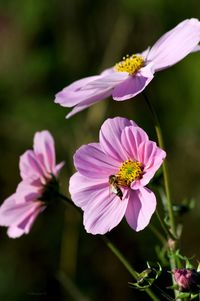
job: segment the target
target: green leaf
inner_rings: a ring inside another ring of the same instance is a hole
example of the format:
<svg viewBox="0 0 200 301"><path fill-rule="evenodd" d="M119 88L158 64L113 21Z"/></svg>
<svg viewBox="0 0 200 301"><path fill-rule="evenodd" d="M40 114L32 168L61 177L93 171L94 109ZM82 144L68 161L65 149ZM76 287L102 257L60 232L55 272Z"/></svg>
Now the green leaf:
<svg viewBox="0 0 200 301"><path fill-rule="evenodd" d="M189 260L187 258L186 260L186 269L193 269L193 267Z"/></svg>
<svg viewBox="0 0 200 301"><path fill-rule="evenodd" d="M190 297L190 293L186 292L187 293L181 293L176 297L176 301L178 299L182 299Z"/></svg>
<svg viewBox="0 0 200 301"><path fill-rule="evenodd" d="M155 265L151 265L148 261L147 264L147 269L146 269L140 273L139 273L137 278L137 282L134 283L130 282L129 283L131 286L141 290L143 290L151 286L153 283L159 276L162 270L160 263L157 263L155 267Z"/></svg>
<svg viewBox="0 0 200 301"><path fill-rule="evenodd" d="M198 295L200 294L195 293L197 294L192 293L190 297L190 300L192 300L200 296Z"/></svg>

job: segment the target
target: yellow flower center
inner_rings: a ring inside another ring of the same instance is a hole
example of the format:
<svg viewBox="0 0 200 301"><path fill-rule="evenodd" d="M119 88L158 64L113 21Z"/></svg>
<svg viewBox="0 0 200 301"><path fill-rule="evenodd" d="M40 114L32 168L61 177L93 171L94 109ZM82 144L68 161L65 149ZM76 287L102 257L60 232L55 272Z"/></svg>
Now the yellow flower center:
<svg viewBox="0 0 200 301"><path fill-rule="evenodd" d="M140 162L131 160L130 158L122 163L117 174L116 174L118 185L125 186L130 186L131 183L137 179L141 178L143 173L143 166Z"/></svg>
<svg viewBox="0 0 200 301"><path fill-rule="evenodd" d="M126 57L123 57L123 60L115 65L114 69L118 72L127 72L131 75L135 74L144 64L144 58L140 55L130 55L132 56L127 55Z"/></svg>

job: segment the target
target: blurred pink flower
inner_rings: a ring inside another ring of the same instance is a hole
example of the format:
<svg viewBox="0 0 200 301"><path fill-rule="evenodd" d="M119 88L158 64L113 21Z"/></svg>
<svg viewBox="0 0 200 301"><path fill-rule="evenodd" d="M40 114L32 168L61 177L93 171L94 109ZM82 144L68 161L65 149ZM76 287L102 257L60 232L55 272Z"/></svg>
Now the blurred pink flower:
<svg viewBox="0 0 200 301"><path fill-rule="evenodd" d="M149 182L162 163L166 155L165 151L157 147L156 143L150 140L145 132L132 121L119 117L112 119L107 119L102 126L100 132L99 143L93 143L80 147L76 152L74 156L74 162L77 172L71 177L69 188L73 202L84 211L84 225L87 232L94 234L103 234L109 231L119 224L125 214L128 223L134 230L139 231L145 228L149 224L150 219L156 208L156 199L154 193L145 187Z"/></svg>
<svg viewBox="0 0 200 301"><path fill-rule="evenodd" d="M33 224L39 213L41 213L46 207L51 198L53 198L58 188L58 184L56 178L60 170L63 166L63 162L57 165L55 161L55 150L53 137L51 135L48 131L44 131L35 133L34 139L33 150L27 150L20 158L19 167L22 180L19 184L15 193L4 201L0 208L0 225L8 227L8 231L7 232L9 237L14 238L19 237L24 234L28 234Z"/></svg>
<svg viewBox="0 0 200 301"><path fill-rule="evenodd" d="M122 61L118 63L113 67L104 71L99 75L87 77L77 81L64 88L63 90L56 95L55 102L64 107L75 107L67 116L67 118L105 98L112 95L113 99L119 101L130 99L143 91L153 78L155 72L160 71L177 63L190 53L196 51L200 50L198 44L200 40L200 22L196 19L186 19L171 30L163 35L153 46L140 54L133 55L124 57Z"/></svg>

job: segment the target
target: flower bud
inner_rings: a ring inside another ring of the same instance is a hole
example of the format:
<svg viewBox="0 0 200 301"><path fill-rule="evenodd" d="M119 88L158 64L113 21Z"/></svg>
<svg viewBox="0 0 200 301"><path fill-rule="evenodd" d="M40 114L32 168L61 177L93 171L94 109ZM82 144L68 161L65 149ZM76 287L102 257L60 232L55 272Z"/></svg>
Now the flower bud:
<svg viewBox="0 0 200 301"><path fill-rule="evenodd" d="M180 291L188 292L190 291L194 291L198 289L198 285L200 284L200 274L194 269L174 269L173 272L174 279L178 286Z"/></svg>

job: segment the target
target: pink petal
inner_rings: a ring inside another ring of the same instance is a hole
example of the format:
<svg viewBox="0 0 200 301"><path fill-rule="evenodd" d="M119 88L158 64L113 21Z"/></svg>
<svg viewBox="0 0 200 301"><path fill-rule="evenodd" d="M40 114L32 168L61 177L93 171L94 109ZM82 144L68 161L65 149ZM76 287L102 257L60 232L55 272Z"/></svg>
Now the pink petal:
<svg viewBox="0 0 200 301"><path fill-rule="evenodd" d="M20 170L20 174L23 180L25 179L26 180L30 182L32 182L39 179L44 182L45 172L44 168L41 163L38 159L35 154L32 150L27 150L20 158L19 166Z"/></svg>
<svg viewBox="0 0 200 301"><path fill-rule="evenodd" d="M190 52L192 53L200 51L200 45L199 45L195 46L195 48Z"/></svg>
<svg viewBox="0 0 200 301"><path fill-rule="evenodd" d="M141 180L140 181L141 185L143 186L147 185L161 165L166 156L166 152L158 147L157 146L155 142L151 141L147 141L140 145L139 150L140 162L142 162L144 166L144 174Z"/></svg>
<svg viewBox="0 0 200 301"><path fill-rule="evenodd" d="M198 44L200 40L200 22L196 19L188 19L184 21L179 24L174 28L163 35L154 45L151 49L148 55L147 60L154 63L154 70L157 71L167 68L173 65L181 60L191 52Z"/></svg>
<svg viewBox="0 0 200 301"><path fill-rule="evenodd" d="M122 219L126 211L128 200L125 196L122 200L117 196L109 191L109 187L104 188L99 188L97 193L94 199L90 198L90 201L84 211L84 224L85 228L88 233L97 234L104 234L108 232L118 225Z"/></svg>
<svg viewBox="0 0 200 301"><path fill-rule="evenodd" d="M109 67L111 68L108 68L102 71L104 72L101 72L101 75L105 76L106 75L112 75L112 74L117 72L115 71L114 67Z"/></svg>
<svg viewBox="0 0 200 301"><path fill-rule="evenodd" d="M128 76L126 72L115 72L111 67L108 73L106 70L99 75L86 78L80 80L75 82L64 89L56 95L55 102L65 107L69 107L76 106L74 110L67 115L67 118L99 101L111 95L112 89L119 83L124 80Z"/></svg>
<svg viewBox="0 0 200 301"><path fill-rule="evenodd" d="M130 127L126 127L122 132L121 137L121 142L128 155L128 156L130 159L138 161L142 163L142 161L140 161L140 158L138 152L140 144L144 142L149 140L148 136L147 135L144 130L137 126L128 126Z"/></svg>
<svg viewBox="0 0 200 301"><path fill-rule="evenodd" d="M81 89L90 82L94 80L98 79L99 76L90 76L74 82L66 87L60 92L56 94L55 103L58 103L63 106L70 107L77 105L78 103L83 101L86 97L86 93Z"/></svg>
<svg viewBox="0 0 200 301"><path fill-rule="evenodd" d="M35 186L30 184L30 183L26 181L22 181L18 184L15 196L15 201L16 203L33 202L39 199L39 197L42 195L43 187L40 183L40 186Z"/></svg>
<svg viewBox="0 0 200 301"><path fill-rule="evenodd" d="M107 93L112 90L114 86L121 82L129 76L126 72L117 72L112 68L104 70L100 75L84 78L73 83L65 88L60 92L56 96L55 102L60 104L66 107L70 107L81 104L83 105L85 104L94 102L94 98L97 102L98 95ZM111 93L108 94L111 95Z"/></svg>
<svg viewBox="0 0 200 301"><path fill-rule="evenodd" d="M54 140L51 134L47 131L43 131L41 132L37 132L34 137L34 146L33 144L34 151L38 159L44 167L44 169L47 175L48 175L53 172L53 171L55 167L55 149Z"/></svg>
<svg viewBox="0 0 200 301"><path fill-rule="evenodd" d="M66 117L68 118L75 114L92 105L95 103L100 101L110 96L114 87L128 77L128 74L125 72L115 72L113 68L110 68L101 73L101 75L96 77L96 79L88 83L84 86L81 88L81 92L85 95L84 99L79 98L79 100L75 107Z"/></svg>
<svg viewBox="0 0 200 301"><path fill-rule="evenodd" d="M81 173L77 172L70 178L69 187L69 191L71 195L72 201L79 207L83 210L88 206L90 206L90 202L91 200L95 200L99 193L99 189L105 188L103 189L109 189L108 183L107 179L101 179L89 178L80 174Z"/></svg>
<svg viewBox="0 0 200 301"><path fill-rule="evenodd" d="M121 142L121 134L125 127L132 126L137 126L134 122L127 119L125 118L118 117L111 119L107 119L103 124L100 131L100 136L99 138L101 146L104 151L108 156L109 157L114 159L120 163L121 163L128 158L123 146Z"/></svg>
<svg viewBox="0 0 200 301"><path fill-rule="evenodd" d="M144 67L139 70L135 75L131 76L129 76L129 78L125 80L121 83L116 86L113 91L112 96L114 100L121 101L126 100L132 98L143 91L153 78L152 64L150 63Z"/></svg>
<svg viewBox="0 0 200 301"><path fill-rule="evenodd" d="M13 238L21 235L25 233L28 233L33 223L37 216L41 211L44 207L43 203L39 201L35 202L28 202L24 203L16 204L15 197L16 199L16 194L14 194L4 201L0 208L0 225L3 226L7 226L11 228L8 231L8 235Z"/></svg>
<svg viewBox="0 0 200 301"><path fill-rule="evenodd" d="M147 188L144 187L139 190L129 190L129 200L127 208L126 213L125 212L126 219L131 228L132 228L136 231L138 231L142 230L149 224L151 217L154 212L156 208L156 198L153 192Z"/></svg>
<svg viewBox="0 0 200 301"><path fill-rule="evenodd" d="M77 113L93 105L93 104L98 102L110 96L112 90L107 90L99 94L94 91L93 95L89 98L82 102L81 102L75 106L71 112L67 114L66 119L67 117L67 119L71 117Z"/></svg>
<svg viewBox="0 0 200 301"><path fill-rule="evenodd" d="M59 176L58 175L65 164L65 162L63 161L61 162L55 166L54 171L53 169L53 173L55 176Z"/></svg>
<svg viewBox="0 0 200 301"><path fill-rule="evenodd" d="M147 48L147 49L140 54L138 55L140 55L146 60L147 57L149 53L150 49L150 47Z"/></svg>
<svg viewBox="0 0 200 301"><path fill-rule="evenodd" d="M86 231L93 234L103 234L109 231L113 228L120 222L123 217L125 213L128 201L126 195L126 190L122 200L120 198L110 191L110 188L107 179L103 179L99 180L85 177L78 173L75 173L71 178L69 188L73 202L84 210L84 223Z"/></svg>
<svg viewBox="0 0 200 301"><path fill-rule="evenodd" d="M34 222L37 217L45 208L44 205L42 208L40 204L37 204L37 205L34 203L35 206L34 207L30 213L20 224L16 225L11 225L8 229L7 233L9 237L13 238L17 238L24 234L28 234L29 233Z"/></svg>
<svg viewBox="0 0 200 301"><path fill-rule="evenodd" d="M117 171L119 165L117 161L111 158L110 158L103 152L101 147L99 143L90 143L92 144L85 145L79 148L76 152L74 156L74 163L77 170L83 175L88 177L100 179L103 178L107 178L107 180L109 176Z"/></svg>
<svg viewBox="0 0 200 301"><path fill-rule="evenodd" d="M120 223L125 213L128 202L127 199L121 201L118 196L108 195L107 191L102 189L95 201L94 200L90 207L84 212L84 216L83 223L87 232L93 234L104 234L110 231Z"/></svg>
<svg viewBox="0 0 200 301"><path fill-rule="evenodd" d="M113 67L112 69L108 69L101 73L101 75L95 80L88 83L83 89L86 90L95 89L93 88L105 90L114 88L114 87L122 82L128 78L129 76L127 72L116 72Z"/></svg>
<svg viewBox="0 0 200 301"><path fill-rule="evenodd" d="M18 238L24 234L25 234L23 229L21 229L15 226L10 226L7 231L8 236L11 238Z"/></svg>

